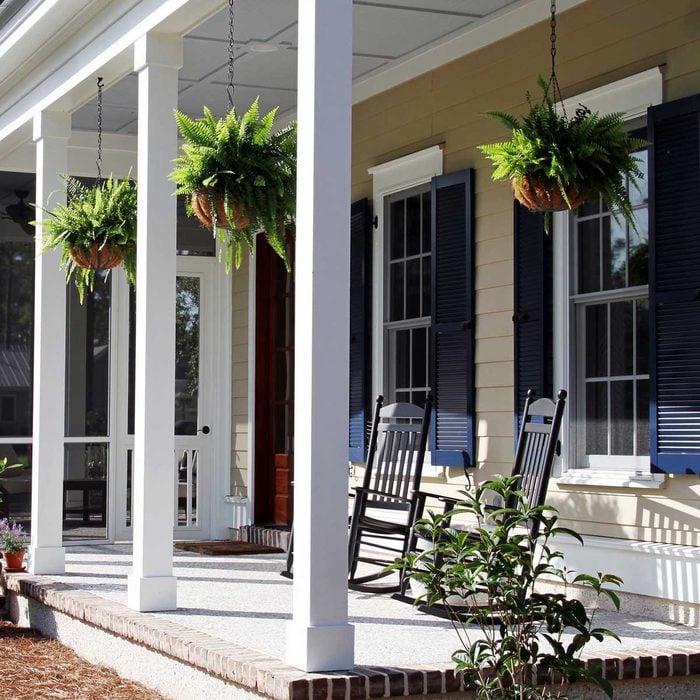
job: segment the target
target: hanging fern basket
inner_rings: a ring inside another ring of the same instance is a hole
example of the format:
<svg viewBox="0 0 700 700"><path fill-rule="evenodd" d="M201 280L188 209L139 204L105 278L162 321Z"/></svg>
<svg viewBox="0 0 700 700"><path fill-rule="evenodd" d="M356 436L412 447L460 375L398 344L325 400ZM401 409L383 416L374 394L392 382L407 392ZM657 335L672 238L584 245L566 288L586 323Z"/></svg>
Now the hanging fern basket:
<svg viewBox="0 0 700 700"><path fill-rule="evenodd" d="M122 263L123 258L120 252L109 244L100 245L96 243L88 248L71 248L69 251L69 257L77 266L83 269L108 270L118 266Z"/></svg>
<svg viewBox="0 0 700 700"><path fill-rule="evenodd" d="M584 203L586 197L571 184L565 187L566 200L557 182L548 181L544 178L533 175L525 175L520 178L512 178L513 193L516 199L532 212L549 212L571 210L575 210Z"/></svg>
<svg viewBox="0 0 700 700"><path fill-rule="evenodd" d="M216 223L218 227L229 228L243 229L249 226L250 222L249 218L242 210L241 206L237 203L233 203L231 208L233 215L233 226L230 225L228 219L225 209L223 196L212 190L206 189L196 189L191 194L191 204L193 212L202 224L209 229L213 229L212 208L215 207L217 219Z"/></svg>

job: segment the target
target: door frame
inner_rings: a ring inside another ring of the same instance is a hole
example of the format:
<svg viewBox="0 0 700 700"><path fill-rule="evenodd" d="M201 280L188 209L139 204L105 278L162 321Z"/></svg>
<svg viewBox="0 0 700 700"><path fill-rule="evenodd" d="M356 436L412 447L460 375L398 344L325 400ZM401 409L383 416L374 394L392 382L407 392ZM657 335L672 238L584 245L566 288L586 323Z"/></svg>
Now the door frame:
<svg viewBox="0 0 700 700"><path fill-rule="evenodd" d="M177 255L177 275L197 275L201 279L200 368L199 428L206 424L212 429L207 437L208 465L201 465L206 471L199 497L208 499L201 513L199 526L173 529L178 539L202 539L227 537L229 522L227 505L224 500L230 489L231 440L232 322L231 312L232 296L232 279L216 257ZM109 494L109 520L108 541L131 540L132 528L125 525L127 477L126 463L128 450L133 448L133 436L128 434L128 356L129 321L128 315L129 289L122 271L113 278L113 317L114 344L113 361L110 381L113 399L110 438L110 474L112 487ZM182 436L176 436L176 445L183 442Z"/></svg>

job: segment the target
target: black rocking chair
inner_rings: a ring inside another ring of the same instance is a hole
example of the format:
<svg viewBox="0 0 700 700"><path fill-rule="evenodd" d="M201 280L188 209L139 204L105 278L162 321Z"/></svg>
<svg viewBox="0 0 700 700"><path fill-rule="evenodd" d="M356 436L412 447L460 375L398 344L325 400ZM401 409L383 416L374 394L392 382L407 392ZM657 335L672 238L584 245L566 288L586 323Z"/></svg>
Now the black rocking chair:
<svg viewBox="0 0 700 700"><path fill-rule="evenodd" d="M559 390L556 403L548 398L535 399L535 392L531 388L527 393L511 476L519 476L518 489L524 492L528 505L533 507L544 505L549 481L555 456L560 453L559 436L567 394L565 390ZM419 492L416 501L416 511L419 518L425 507L425 502L428 497L436 499L443 503L445 514L457 506L457 499ZM441 604L430 606L425 605L419 606L420 610L441 616L447 616ZM400 594L394 597L412 603L412 598L406 596L405 591L408 581L404 579ZM415 551L418 537L414 529L411 535L407 551ZM517 508L519 503L516 496L511 496L505 506L510 509ZM539 523L533 521L530 525L532 535L536 535ZM453 606L453 612L460 613L459 606ZM473 614L473 609L465 609L465 614ZM494 510L502 504L492 506Z"/></svg>
<svg viewBox="0 0 700 700"><path fill-rule="evenodd" d="M391 574L385 568L406 552L411 541L414 524L421 513L418 507L420 500L418 493L427 443L432 405L431 396L427 396L424 408L411 404L399 403L383 406L383 397L379 395L376 402L363 485L355 489L355 502L350 524L349 547L349 585L351 589L370 592L389 592L401 590L401 582L395 585L377 585L373 583ZM362 565L358 573L358 564Z"/></svg>

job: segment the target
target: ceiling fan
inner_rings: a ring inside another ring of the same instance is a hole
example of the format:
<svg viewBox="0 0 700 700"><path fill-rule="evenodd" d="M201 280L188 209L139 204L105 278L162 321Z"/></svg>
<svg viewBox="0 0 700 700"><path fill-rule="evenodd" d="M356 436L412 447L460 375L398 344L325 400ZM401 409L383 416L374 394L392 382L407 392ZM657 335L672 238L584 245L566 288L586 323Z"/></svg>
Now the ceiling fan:
<svg viewBox="0 0 700 700"><path fill-rule="evenodd" d="M13 193L18 197L18 202L5 206L5 212L0 211L0 218L10 220L19 225L27 235L33 236L35 232L34 226L29 223L35 219L35 213L33 208L23 200L29 195L29 191L17 189Z"/></svg>

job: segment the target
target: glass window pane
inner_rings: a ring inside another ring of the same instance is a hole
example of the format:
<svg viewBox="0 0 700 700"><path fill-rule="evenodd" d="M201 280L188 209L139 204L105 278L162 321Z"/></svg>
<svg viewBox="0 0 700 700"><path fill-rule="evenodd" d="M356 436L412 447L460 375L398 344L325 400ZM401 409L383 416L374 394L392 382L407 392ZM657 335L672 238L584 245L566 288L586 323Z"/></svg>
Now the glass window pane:
<svg viewBox="0 0 700 700"><path fill-rule="evenodd" d="M632 207L648 203L648 152L646 149L634 153L634 157L639 161L638 165L644 176L642 179L632 177L629 185L629 195Z"/></svg>
<svg viewBox="0 0 700 700"><path fill-rule="evenodd" d="M584 203L578 210L578 216L583 217L592 215L600 213L600 197L596 197Z"/></svg>
<svg viewBox="0 0 700 700"><path fill-rule="evenodd" d="M586 346L585 377L604 377L608 376L607 353L607 304L586 306L585 311L585 342Z"/></svg>
<svg viewBox="0 0 700 700"><path fill-rule="evenodd" d="M634 218L637 229L629 228L629 286L645 285L648 284L648 210L645 208L634 211Z"/></svg>
<svg viewBox="0 0 700 700"><path fill-rule="evenodd" d="M415 195L406 199L406 256L418 255L421 251L421 218L420 207L421 209L420 195Z"/></svg>
<svg viewBox="0 0 700 700"><path fill-rule="evenodd" d="M619 223L609 216L602 220L604 254L603 265L603 289L625 288L626 284L626 226L624 221Z"/></svg>
<svg viewBox="0 0 700 700"><path fill-rule="evenodd" d="M390 264L390 280L389 284L390 304L390 321L404 320L404 262L399 262Z"/></svg>
<svg viewBox="0 0 700 700"><path fill-rule="evenodd" d="M577 229L578 249L578 293L595 292L600 290L600 244L599 221L595 219L578 223Z"/></svg>
<svg viewBox="0 0 700 700"><path fill-rule="evenodd" d="M640 299L635 302L636 312L635 326L636 332L636 374L649 374L649 368L648 358L649 352L649 304L648 299Z"/></svg>
<svg viewBox="0 0 700 700"><path fill-rule="evenodd" d="M107 444L73 443L65 445L64 479L63 484L63 541L90 539L105 539L107 535L106 523L107 519L108 465L109 448Z"/></svg>
<svg viewBox="0 0 700 700"><path fill-rule="evenodd" d="M66 358L66 410L65 425L66 435L71 437L92 436L107 436L109 424L109 369L110 335L111 280L104 271L95 274L93 293L86 290L84 304L80 303L77 290L73 284L68 285L67 304Z"/></svg>
<svg viewBox="0 0 700 700"><path fill-rule="evenodd" d="M0 418L0 435L28 437L32 431L32 401L34 282L34 242L18 225L8 220L0 220L0 391L5 407Z"/></svg>
<svg viewBox="0 0 700 700"><path fill-rule="evenodd" d="M175 351L176 355L175 378L175 434L196 435L198 420L200 322L200 281L199 277L178 276L176 286L176 326Z"/></svg>
<svg viewBox="0 0 700 700"><path fill-rule="evenodd" d="M9 465L21 465L7 470L0 477L0 517L6 517L17 522L29 533L31 514L32 459L31 444L1 444L0 449L0 458L7 458Z"/></svg>
<svg viewBox="0 0 700 700"><path fill-rule="evenodd" d="M586 442L586 454L607 454L608 421L607 402L607 382L593 382L586 384L586 422L585 426Z"/></svg>
<svg viewBox="0 0 700 700"><path fill-rule="evenodd" d="M633 361L634 322L633 315L634 302L629 301L611 303L610 308L610 376L632 375L634 370Z"/></svg>
<svg viewBox="0 0 700 700"><path fill-rule="evenodd" d="M422 247L423 252L429 252L431 249L431 193L427 192L422 194L422 238L423 242Z"/></svg>
<svg viewBox="0 0 700 700"><path fill-rule="evenodd" d="M421 314L421 261L419 257L406 261L406 319L419 318Z"/></svg>
<svg viewBox="0 0 700 700"><path fill-rule="evenodd" d="M637 395L636 399L637 403L637 455L649 455L649 380L637 380L636 385Z"/></svg>
<svg viewBox="0 0 700 700"><path fill-rule="evenodd" d="M611 455L632 455L634 448L634 410L633 381L614 381L610 383L611 401Z"/></svg>
<svg viewBox="0 0 700 700"><path fill-rule="evenodd" d="M395 337L395 341L396 345L395 350L396 354L395 371L395 388L406 388L410 387L410 354L411 330L401 330L396 332Z"/></svg>
<svg viewBox="0 0 700 700"><path fill-rule="evenodd" d="M395 397L395 402L404 402L411 403L411 393L408 391L397 391Z"/></svg>
<svg viewBox="0 0 700 700"><path fill-rule="evenodd" d="M431 309L431 256L426 256L422 258L422 286L421 315L424 316L430 316L432 312Z"/></svg>
<svg viewBox="0 0 700 700"><path fill-rule="evenodd" d="M427 374L426 353L427 345L426 340L427 332L427 328L415 328L412 333L412 387L425 387L427 382Z"/></svg>
<svg viewBox="0 0 700 700"><path fill-rule="evenodd" d="M176 245L177 255L202 256L213 257L216 253L215 239L211 231L203 227L196 218L187 216L186 209L186 196L178 196L177 203Z"/></svg>
<svg viewBox="0 0 700 700"><path fill-rule="evenodd" d="M392 260L405 257L404 246L404 204L405 200L399 200L391 203L390 208L390 259Z"/></svg>

